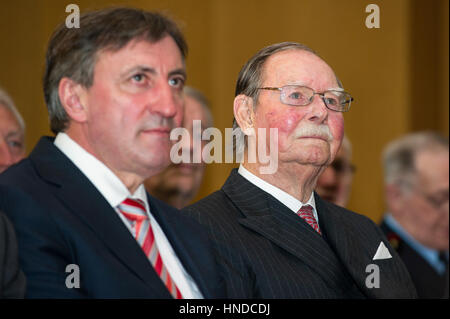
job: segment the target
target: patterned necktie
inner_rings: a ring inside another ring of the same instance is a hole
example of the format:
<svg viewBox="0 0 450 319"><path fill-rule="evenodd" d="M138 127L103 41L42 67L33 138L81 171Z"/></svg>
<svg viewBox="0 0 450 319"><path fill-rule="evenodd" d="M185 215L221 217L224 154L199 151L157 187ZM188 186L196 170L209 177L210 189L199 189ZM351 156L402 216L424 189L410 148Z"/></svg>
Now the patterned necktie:
<svg viewBox="0 0 450 319"><path fill-rule="evenodd" d="M118 207L119 211L130 221L134 227L135 232L134 235L137 241L152 264L155 270L171 294L176 299L181 299L183 298L179 290L164 265L159 252L149 218L146 213L145 205L141 200L126 198Z"/></svg>
<svg viewBox="0 0 450 319"><path fill-rule="evenodd" d="M321 235L321 232L318 224L313 214L313 207L310 205L303 205L297 214L302 218L316 231Z"/></svg>

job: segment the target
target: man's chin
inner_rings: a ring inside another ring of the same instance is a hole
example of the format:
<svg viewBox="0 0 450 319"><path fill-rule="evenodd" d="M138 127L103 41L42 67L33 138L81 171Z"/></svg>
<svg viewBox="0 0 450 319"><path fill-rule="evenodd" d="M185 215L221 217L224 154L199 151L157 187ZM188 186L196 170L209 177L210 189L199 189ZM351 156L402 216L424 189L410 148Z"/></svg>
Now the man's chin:
<svg viewBox="0 0 450 319"><path fill-rule="evenodd" d="M332 160L332 158L328 144L322 141L322 143L305 143L305 145L297 146L296 149L295 155L293 154L297 160L298 163L307 165L322 166L328 165Z"/></svg>

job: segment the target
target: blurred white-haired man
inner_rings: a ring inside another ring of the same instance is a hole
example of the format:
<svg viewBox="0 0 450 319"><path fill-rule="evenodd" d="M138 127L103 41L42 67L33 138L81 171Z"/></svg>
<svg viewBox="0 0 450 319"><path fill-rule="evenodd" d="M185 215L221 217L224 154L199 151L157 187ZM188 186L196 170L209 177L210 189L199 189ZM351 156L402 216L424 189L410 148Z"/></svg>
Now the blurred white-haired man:
<svg viewBox="0 0 450 319"><path fill-rule="evenodd" d="M385 148L383 160L385 185L385 196L387 211L381 226L391 244L396 250L407 267L417 290L419 298L437 298L448 297L449 209L449 144L448 139L434 132L419 132L404 136L392 142Z"/></svg>
<svg viewBox="0 0 450 319"><path fill-rule="evenodd" d="M6 91L0 88L0 173L7 169L8 167L24 158L25 154L25 122L15 106L13 101Z"/></svg>

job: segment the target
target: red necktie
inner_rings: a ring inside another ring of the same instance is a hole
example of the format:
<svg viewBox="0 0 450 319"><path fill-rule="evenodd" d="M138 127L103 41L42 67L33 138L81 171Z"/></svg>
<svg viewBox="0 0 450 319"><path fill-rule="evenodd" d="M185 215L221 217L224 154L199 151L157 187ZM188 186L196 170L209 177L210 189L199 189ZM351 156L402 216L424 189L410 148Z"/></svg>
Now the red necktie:
<svg viewBox="0 0 450 319"><path fill-rule="evenodd" d="M321 232L318 224L313 214L313 207L310 205L303 205L297 214L302 218L315 230L321 235Z"/></svg>
<svg viewBox="0 0 450 319"><path fill-rule="evenodd" d="M126 198L118 207L119 211L134 225L135 233L134 235L144 252L149 259L157 273L171 294L176 299L181 299L183 298L179 290L164 265L158 249L148 215L146 213L145 205L141 200Z"/></svg>

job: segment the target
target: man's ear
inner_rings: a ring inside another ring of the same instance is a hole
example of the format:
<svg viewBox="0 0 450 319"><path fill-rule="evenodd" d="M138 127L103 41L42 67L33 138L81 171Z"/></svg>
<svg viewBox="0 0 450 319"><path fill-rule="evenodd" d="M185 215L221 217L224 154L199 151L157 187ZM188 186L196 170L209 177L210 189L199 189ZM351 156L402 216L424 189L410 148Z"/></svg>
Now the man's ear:
<svg viewBox="0 0 450 319"><path fill-rule="evenodd" d="M63 107L68 115L70 119L76 122L83 122L87 120L86 112L86 108L84 104L85 100L85 93L86 89L81 85L66 77L63 77L59 83L58 90L60 101Z"/></svg>
<svg viewBox="0 0 450 319"><path fill-rule="evenodd" d="M237 123L243 132L247 135L251 135L254 127L253 125L254 121L253 103L253 99L245 95L241 94L236 96L234 100L234 116Z"/></svg>

